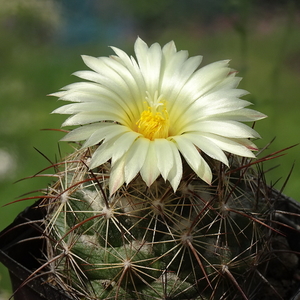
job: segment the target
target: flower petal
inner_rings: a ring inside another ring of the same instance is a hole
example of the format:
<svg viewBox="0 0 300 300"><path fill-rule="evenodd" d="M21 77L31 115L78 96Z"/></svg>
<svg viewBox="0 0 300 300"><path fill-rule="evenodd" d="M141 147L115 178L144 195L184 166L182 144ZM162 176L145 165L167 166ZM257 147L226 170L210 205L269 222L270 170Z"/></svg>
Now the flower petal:
<svg viewBox="0 0 300 300"><path fill-rule="evenodd" d="M260 135L254 130L245 124L234 121L224 120L221 121L217 120L204 120L206 121L202 121L197 124L200 128L201 131L198 133L203 132L212 133L218 135L231 138L260 138ZM192 131L196 130L194 125L190 125L185 128L186 132Z"/></svg>
<svg viewBox="0 0 300 300"><path fill-rule="evenodd" d="M158 167L158 162L157 158L155 145L153 141L150 141L148 149L147 156L142 167L140 171L140 173L147 186L151 186L152 184L157 178L160 174L160 171Z"/></svg>
<svg viewBox="0 0 300 300"><path fill-rule="evenodd" d="M128 150L134 142L141 134L131 131L127 132L126 132L119 137L114 143L113 148L114 146L114 151L112 157L112 164L123 156Z"/></svg>
<svg viewBox="0 0 300 300"><path fill-rule="evenodd" d="M142 40L138 38L135 44L135 51L138 63L144 78L148 92L153 95L159 88L158 87L160 80L161 65L162 53L160 45L157 43L155 43L148 48L147 44Z"/></svg>
<svg viewBox="0 0 300 300"><path fill-rule="evenodd" d="M103 127L110 125L109 123L94 123L92 124L91 124L79 127L71 131L60 140L63 141L82 141L87 139L97 130L98 130Z"/></svg>
<svg viewBox="0 0 300 300"><path fill-rule="evenodd" d="M125 170L125 181L128 185L132 180L137 174L141 169L145 161L149 146L151 140L144 138L141 137L136 140L128 150L126 154L124 172Z"/></svg>
<svg viewBox="0 0 300 300"><path fill-rule="evenodd" d="M172 150L169 141L165 139L156 139L154 140L154 144L157 160L158 168L164 180L167 180L168 175L173 166L174 161L172 157L170 157L170 153L172 153Z"/></svg>
<svg viewBox="0 0 300 300"><path fill-rule="evenodd" d="M182 177L183 170L182 169L182 162L178 149L174 143L172 142L169 143L171 147L172 153L169 154L173 156L173 166L169 173L167 178L171 185L175 193L180 183L180 181Z"/></svg>
<svg viewBox="0 0 300 300"><path fill-rule="evenodd" d="M258 150L252 142L247 139L235 139L225 138L217 135L206 133L205 136L221 148L221 149L230 153L245 157L255 157L255 155L251 152L257 150Z"/></svg>
<svg viewBox="0 0 300 300"><path fill-rule="evenodd" d="M122 135L127 132L128 132L128 128L124 126L116 124L109 124L110 126L103 127L95 131L90 136L85 142L82 147L84 148L92 146L99 143L103 140L105 140L104 143L106 143L110 140L116 138L114 137Z"/></svg>
<svg viewBox="0 0 300 300"><path fill-rule="evenodd" d="M196 148L189 140L189 139L182 135L182 136L171 137L176 143L179 150L189 165L200 178L209 184L211 183L212 177L211 169L210 168L203 158L199 153Z"/></svg>
<svg viewBox="0 0 300 300"><path fill-rule="evenodd" d="M196 146L202 151L214 159L218 160L222 162L226 165L228 166L228 160L226 156L222 150L221 150L217 144L213 143L213 141L196 133L189 133L184 136L188 139Z"/></svg>
<svg viewBox="0 0 300 300"><path fill-rule="evenodd" d="M125 161L123 159L119 159L121 160L116 161L112 167L110 173L109 183L109 187L110 195L112 195L122 186L125 181L124 169L125 165Z"/></svg>
<svg viewBox="0 0 300 300"><path fill-rule="evenodd" d="M114 151L114 147L113 146L115 141L123 134L121 132L119 135L115 136L108 142L103 143L99 146L98 147L93 154L89 165L90 169L92 169L97 167L101 165L111 159L112 156Z"/></svg>
<svg viewBox="0 0 300 300"><path fill-rule="evenodd" d="M116 113L112 113L100 111L90 111L88 112L81 112L66 119L66 120L62 125L62 127L69 126L79 125L83 125L102 121L114 121L123 124L127 124L128 120L123 118L122 116L117 114L117 111Z"/></svg>
<svg viewBox="0 0 300 300"><path fill-rule="evenodd" d="M231 69L228 66L229 60L223 60L225 61L220 61L212 63L203 67L199 69L194 73L192 77L185 86L182 93L194 94L190 99L197 99L207 93L220 84L221 84L224 79L226 79ZM193 87L197 86L197 89L193 88Z"/></svg>

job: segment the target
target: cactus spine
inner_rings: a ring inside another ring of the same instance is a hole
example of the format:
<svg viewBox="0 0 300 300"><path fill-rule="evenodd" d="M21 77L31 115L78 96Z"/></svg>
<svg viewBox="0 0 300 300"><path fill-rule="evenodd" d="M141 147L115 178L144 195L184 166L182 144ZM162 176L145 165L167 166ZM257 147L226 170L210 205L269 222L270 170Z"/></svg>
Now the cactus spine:
<svg viewBox="0 0 300 300"><path fill-rule="evenodd" d="M87 167L93 148L76 151L59 165L61 169L57 173L58 180L50 189L44 203L48 209L45 234L48 244L48 264L53 271L53 280L76 299L249 299L255 299L256 290L260 283L264 266L270 251L270 237L273 231L269 225L271 214L265 184L250 166L250 160L237 157L233 155L229 157L231 164L230 169L213 160L209 161L214 174L214 180L211 186L198 179L186 165L183 178L178 190L174 193L170 185L160 177L149 189L138 175L130 184L109 197L108 184L110 165L106 163L91 171Z"/></svg>

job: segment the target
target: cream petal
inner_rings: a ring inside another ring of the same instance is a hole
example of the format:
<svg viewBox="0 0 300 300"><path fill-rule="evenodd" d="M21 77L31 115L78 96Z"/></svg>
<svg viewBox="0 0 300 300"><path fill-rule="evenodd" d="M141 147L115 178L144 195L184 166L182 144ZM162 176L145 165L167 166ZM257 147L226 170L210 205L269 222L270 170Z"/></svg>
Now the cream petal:
<svg viewBox="0 0 300 300"><path fill-rule="evenodd" d="M82 102L90 102L88 103L95 102L114 102L120 106L120 107L124 107L124 105L122 105L124 101L117 94L110 90L104 87L97 84L93 84L93 88L86 86L80 87L80 85L76 85L75 87L65 91L59 92L60 96L59 100L61 100L81 103ZM67 88L69 87L64 87Z"/></svg>
<svg viewBox="0 0 300 300"><path fill-rule="evenodd" d="M234 139L234 141L241 145L245 146L248 149L254 151L258 151L258 147L249 139ZM254 158L255 156L252 152L253 156Z"/></svg>
<svg viewBox="0 0 300 300"><path fill-rule="evenodd" d="M95 73L100 75L100 76L104 78L104 77L116 79L116 80L121 83L123 82L119 81L120 79L117 73L106 65L105 62L107 59L111 59L108 57L94 57L86 55L82 55L82 58L84 62L91 70L95 71Z"/></svg>
<svg viewBox="0 0 300 300"><path fill-rule="evenodd" d="M75 82L64 87L63 89L65 93L79 92L83 93L94 94L101 94L101 92L103 89L103 87L97 83L93 82ZM79 100L78 102L80 102Z"/></svg>
<svg viewBox="0 0 300 300"><path fill-rule="evenodd" d="M143 78L140 71L137 72L136 68L133 72L133 68L128 69L126 65L119 63L120 62L116 60L111 58L105 58L104 63L112 70L117 74L119 75L122 80L123 80L127 90L131 92L132 95L136 94L139 96L139 87L140 83L143 87L145 87L143 83Z"/></svg>
<svg viewBox="0 0 300 300"><path fill-rule="evenodd" d="M221 149L230 153L244 157L255 157L255 156L252 151L248 150L250 149L253 150L257 150L256 146L253 143L246 139L231 139L212 134L207 134L206 132L205 136L221 148Z"/></svg>
<svg viewBox="0 0 300 300"><path fill-rule="evenodd" d="M164 56L163 64L163 68L164 72L162 78L162 93L165 94L165 90L170 86L174 86L175 87L180 86L180 91L187 81L193 74L200 64L202 60L202 56L197 56L188 58L188 51L181 51L167 58L168 57Z"/></svg>
<svg viewBox="0 0 300 300"><path fill-rule="evenodd" d="M124 65L128 70L129 71L136 82L136 86L139 88L140 92L141 96L142 95L145 93L146 87L145 82L140 69L137 63L134 59L135 58L130 58L125 52L117 48L113 47L111 47L118 56Z"/></svg>
<svg viewBox="0 0 300 300"><path fill-rule="evenodd" d="M182 162L178 149L174 143L172 142L168 143L170 144L172 152L173 160L173 166L169 173L167 178L171 185L175 193L180 183L182 176L183 171L182 168Z"/></svg>
<svg viewBox="0 0 300 300"><path fill-rule="evenodd" d="M182 68L184 64L188 58L188 52L186 51L180 51L170 57L164 57L163 61L162 62L162 70L163 72L161 80L161 93L167 97L171 97L171 93L167 91L172 88L176 87L176 84L180 83L180 90L188 78L190 76L186 75L186 80L177 80L180 78L184 79L184 76L182 76ZM190 71L192 70L187 70Z"/></svg>
<svg viewBox="0 0 300 300"><path fill-rule="evenodd" d="M168 175L173 166L174 161L170 154L172 151L169 140L164 139L155 139L154 141L155 151L157 156L157 160L158 168L164 180L167 180Z"/></svg>
<svg viewBox="0 0 300 300"><path fill-rule="evenodd" d="M101 85L105 86L109 89L113 91L123 100L125 104L132 108L130 104L132 97L132 91L129 89L128 82L130 79L128 76L122 77L119 72L112 68L111 69L112 62L116 62L110 58L102 57L104 58L98 58L87 56L83 56L84 61L87 66L99 73L102 78L100 79ZM119 65L119 69L126 70L120 63ZM137 84L134 82L133 87ZM115 63L114 66L116 68Z"/></svg>
<svg viewBox="0 0 300 300"><path fill-rule="evenodd" d="M130 59L126 54L126 53L117 48L112 47L115 52L119 57L121 61L133 78L128 81L126 76L126 81L129 87L132 91L132 96L135 100L135 104L140 113L141 112L142 112L144 108L144 104L141 100L145 99L146 91L147 90L145 81L140 69L138 65L134 59ZM133 83L135 84L134 89L132 87ZM116 59L116 57L113 58ZM125 81L125 76L124 79Z"/></svg>
<svg viewBox="0 0 300 300"><path fill-rule="evenodd" d="M137 174L141 169L145 161L149 146L151 140L141 137L136 140L128 150L126 153L124 172L125 172L125 181L128 185L132 180Z"/></svg>
<svg viewBox="0 0 300 300"><path fill-rule="evenodd" d="M119 136L129 131L129 129L125 126L120 125L116 124L112 124L111 126L107 126L99 129L94 132L85 142L82 147L84 148L93 146L94 145L100 143L103 139L105 144L106 143L117 136Z"/></svg>
<svg viewBox="0 0 300 300"><path fill-rule="evenodd" d="M185 84L189 79L197 68L201 62L202 57L200 56L195 57L187 58L188 52L184 51L180 51L171 57L168 63L163 61L164 66L163 67L163 73L161 77L162 78L161 85L161 92L168 101L173 105L176 101L178 95Z"/></svg>
<svg viewBox="0 0 300 300"><path fill-rule="evenodd" d="M176 143L179 150L186 161L189 165L200 178L209 184L211 183L212 175L210 168L202 157L199 153L194 145L186 138L182 135L183 136L179 136L173 137L173 139Z"/></svg>
<svg viewBox="0 0 300 300"><path fill-rule="evenodd" d="M242 79L241 77L236 77L236 74L238 74L231 69L230 72L232 72L228 74L226 78L225 78L211 89L210 92L214 92L218 90L224 90L226 91L231 89L235 89L239 84Z"/></svg>
<svg viewBox="0 0 300 300"><path fill-rule="evenodd" d="M99 111L111 113L115 113L117 111L115 110L120 110L120 107L119 107L113 103L108 104L106 103L97 102L95 103L74 103L65 105L53 111L53 113L66 114L76 114L82 112Z"/></svg>
<svg viewBox="0 0 300 300"><path fill-rule="evenodd" d="M241 122L251 122L263 119L267 117L266 115L257 111L251 109L245 108L234 111L230 111L222 113L223 114L220 113L213 116L214 119L238 121Z"/></svg>
<svg viewBox="0 0 300 300"><path fill-rule="evenodd" d="M128 124L128 119L135 120L140 114L142 104L136 105L134 101L126 101L120 97L115 93L107 89L102 89L96 94L78 91L69 91L64 93L60 99L61 100L76 102L78 103L73 104L69 104L69 106L66 105L53 111L52 113L64 113L64 110L69 107L74 107L71 105L75 105L75 107L80 107L81 104L84 107L86 111L90 110L95 112L95 106L99 108L101 111L108 110L113 110L113 114L114 113L118 112L119 116L121 113Z"/></svg>
<svg viewBox="0 0 300 300"><path fill-rule="evenodd" d="M110 195L112 195L123 185L125 181L125 177L124 172L125 163L124 159L119 159L112 167L110 173L109 183L109 187Z"/></svg>
<svg viewBox="0 0 300 300"><path fill-rule="evenodd" d="M187 83L182 91L184 93L193 94L192 99L197 99L203 95L210 91L218 85L225 79L226 79L230 71L228 64L229 61L219 61L205 66L196 71ZM197 85L197 89L193 88Z"/></svg>
<svg viewBox="0 0 300 300"><path fill-rule="evenodd" d="M222 162L226 165L228 166L228 160L226 156L223 151L219 148L219 146L212 142L213 141L196 133L190 133L183 135L202 151L214 159L218 160Z"/></svg>
<svg viewBox="0 0 300 300"><path fill-rule="evenodd" d="M173 131L176 132L183 132L186 127L192 124L194 124L200 120L210 119L211 117L220 116L221 121L224 114L224 119L226 119L226 113L234 112L240 110L242 108L251 104L250 102L236 98L230 99L232 98L220 98L212 96L212 97L207 96L199 99L193 103L186 109L177 107L176 108L179 111L175 112L175 106L173 108L174 114L170 114L170 118L172 118L172 124L174 124ZM176 115L177 119L173 116ZM250 121L254 121L254 119ZM184 113L181 112L184 111Z"/></svg>
<svg viewBox="0 0 300 300"><path fill-rule="evenodd" d="M133 72L132 71L134 70L134 67L130 58L125 51L122 50L116 47L112 46L109 47L112 49L122 62L131 72L132 73L135 73L135 71ZM138 72L139 69L137 67L136 71ZM115 57L114 58L115 60Z"/></svg>
<svg viewBox="0 0 300 300"><path fill-rule="evenodd" d="M174 126L172 126L173 134L182 132L195 130L196 131L201 131L204 127L202 126L204 122L208 121L209 122L236 122L236 125L241 124L240 127L243 128L248 125L246 125L238 122L252 122L263 119L267 117L266 115L259 112L251 109L245 108L234 110L234 108L230 111L225 111L227 109L225 108L223 113L220 113L218 109L216 109L216 114L214 114L213 110L210 110L211 116L208 111L202 117L202 112L197 114L198 110L196 109L190 109L187 111L175 122L172 120L172 124L174 122ZM252 130L252 134L247 137L259 137L259 135L252 136L253 132Z"/></svg>
<svg viewBox="0 0 300 300"><path fill-rule="evenodd" d="M57 92L48 94L48 96L53 96L59 98L58 100L63 100L61 98L64 94L65 96L66 91L61 91Z"/></svg>
<svg viewBox="0 0 300 300"><path fill-rule="evenodd" d="M157 178L160 174L160 170L158 168L158 163L154 141L150 141L148 149L147 156L142 167L140 171L140 173L147 186L151 186L152 184Z"/></svg>
<svg viewBox="0 0 300 300"><path fill-rule="evenodd" d="M152 44L149 48L145 42L138 38L136 42L134 47L138 63L140 68L143 75L146 86L148 92L153 95L158 89L159 91L160 79L161 67L162 53L160 45L157 43Z"/></svg>
<svg viewBox="0 0 300 300"><path fill-rule="evenodd" d="M89 164L89 168L92 169L93 169L101 165L111 159L114 150L113 145L114 141L120 136L116 136L115 138L106 143L103 143L99 146L98 147L93 154L91 160Z"/></svg>
<svg viewBox="0 0 300 300"><path fill-rule="evenodd" d="M93 123L95 124L91 124L79 127L73 130L66 135L60 140L63 141L82 141L88 139L93 133L101 128L108 126L110 126L110 124L108 123Z"/></svg>
<svg viewBox="0 0 300 300"><path fill-rule="evenodd" d="M127 127L117 125L119 130L115 130L116 132L110 131L112 132L106 132L108 133L104 136L103 137L103 132L98 132L99 134L99 138L104 140L100 146L98 146L97 150L93 153L92 158L90 164L90 168L92 169L104 163L113 157L117 152L119 157L119 159L115 159L112 161L112 165L113 165L118 161L121 159L125 160L124 159L126 152L122 151L120 151L124 153L118 153L118 150L119 151L116 147L117 143L116 143L121 137L133 132L128 132L128 131ZM83 147L85 146L84 144Z"/></svg>
<svg viewBox="0 0 300 300"><path fill-rule="evenodd" d="M82 103L87 103L92 104L90 103L95 103L103 101L102 99L107 99L104 97L108 95L101 95L103 94L99 91L96 93L89 92L78 90L69 90L71 91L67 91L63 92L63 93L59 99L60 100L75 102L75 104Z"/></svg>
<svg viewBox="0 0 300 300"><path fill-rule="evenodd" d="M221 61L219 62L213 63L197 70L185 84L180 91L176 99L172 104L178 106L176 110L172 111L172 117L175 123L182 114L182 111L186 111L190 105L196 101L202 96L208 93L218 85L227 77L230 70L227 66L228 66L228 61Z"/></svg>
<svg viewBox="0 0 300 300"><path fill-rule="evenodd" d="M210 93L204 95L199 98L193 103L194 109L203 110L205 109L204 115L211 110L213 111L221 108L230 110L243 108L252 104L251 102L244 100L238 98L249 93L244 90L238 89L233 89L231 90L220 90Z"/></svg>
<svg viewBox="0 0 300 300"><path fill-rule="evenodd" d="M131 131L127 132L126 132L119 137L114 143L113 148L114 146L114 151L112 157L112 164L123 156L128 150L134 142L141 134Z"/></svg>
<svg viewBox="0 0 300 300"><path fill-rule="evenodd" d="M234 138L260 138L260 135L254 130L245 124L234 121L228 120L215 121L213 120L206 120L197 123L199 131L200 132L207 133L211 133L225 137ZM185 130L187 132L191 131L195 131L195 126L191 125L192 126L186 126Z"/></svg>
<svg viewBox="0 0 300 300"><path fill-rule="evenodd" d="M104 76L96 72L88 70L84 70L82 71L77 71L72 74L73 75L79 77L79 78L87 80L93 82L102 84L103 79L104 80L106 81Z"/></svg>
<svg viewBox="0 0 300 300"><path fill-rule="evenodd" d="M174 41L171 41L167 43L167 44L163 46L162 51L163 54L166 59L170 58L175 54L177 53L176 45L175 45Z"/></svg>
<svg viewBox="0 0 300 300"><path fill-rule="evenodd" d="M82 125L103 121L112 121L117 122L121 124L128 124L128 119L125 115L125 118L122 118L121 114L118 114L118 112L114 113L111 113L99 111L91 111L89 112L81 112L66 119L66 120L62 125L62 127L67 126Z"/></svg>

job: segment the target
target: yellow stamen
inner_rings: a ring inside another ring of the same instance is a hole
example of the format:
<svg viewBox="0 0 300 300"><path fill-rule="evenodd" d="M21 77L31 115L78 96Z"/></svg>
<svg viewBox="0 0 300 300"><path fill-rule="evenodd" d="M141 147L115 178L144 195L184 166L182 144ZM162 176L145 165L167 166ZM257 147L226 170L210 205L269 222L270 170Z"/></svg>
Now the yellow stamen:
<svg viewBox="0 0 300 300"><path fill-rule="evenodd" d="M138 132L144 135L144 137L153 140L157 138L167 138L169 135L169 118L165 102L159 102L159 104L152 107L149 106L147 109L142 112L140 118L136 124L138 125ZM159 107L161 111L157 111Z"/></svg>

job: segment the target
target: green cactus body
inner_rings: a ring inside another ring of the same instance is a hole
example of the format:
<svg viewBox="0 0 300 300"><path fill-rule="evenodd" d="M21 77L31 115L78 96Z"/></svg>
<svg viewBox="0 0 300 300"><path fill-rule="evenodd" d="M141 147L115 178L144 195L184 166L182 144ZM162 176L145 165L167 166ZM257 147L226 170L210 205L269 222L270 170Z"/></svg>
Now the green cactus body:
<svg viewBox="0 0 300 300"><path fill-rule="evenodd" d="M246 159L243 163L235 157L231 158L236 170L223 169L220 163L214 163L213 169L219 179L210 186L195 177L187 170L179 189L174 193L171 187L160 178L149 188L138 176L129 186L124 186L110 198L108 194L109 162L90 172L85 164L89 158L89 150L76 151L63 165L63 170L57 173L59 180L51 189L52 200L48 204L48 214L45 234L48 238L48 248L53 255L57 272L56 280L65 286L74 299L221 299L247 299L252 285L257 286L254 269L258 268L267 249L270 231L267 225L269 214L268 202L264 200L263 190L257 182L252 170L246 167Z"/></svg>

